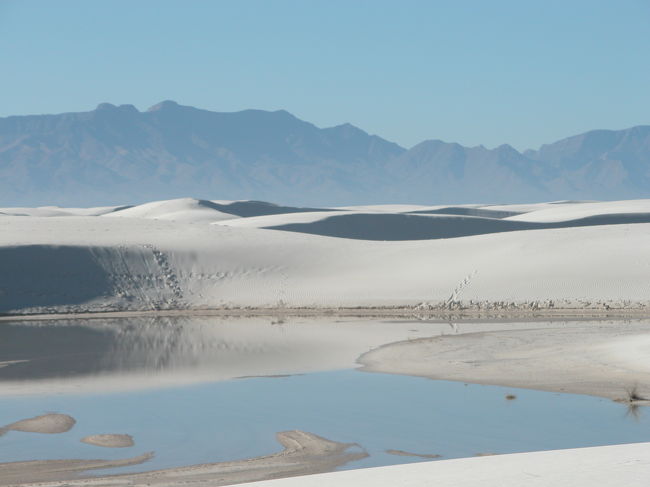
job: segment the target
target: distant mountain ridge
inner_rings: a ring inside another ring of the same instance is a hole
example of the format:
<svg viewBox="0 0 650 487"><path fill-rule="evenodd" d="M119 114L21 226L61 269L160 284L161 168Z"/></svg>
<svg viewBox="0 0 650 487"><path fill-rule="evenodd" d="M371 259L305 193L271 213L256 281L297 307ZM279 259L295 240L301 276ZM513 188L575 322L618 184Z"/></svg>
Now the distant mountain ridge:
<svg viewBox="0 0 650 487"><path fill-rule="evenodd" d="M449 204L467 202L515 202L562 199L618 199L650 196L650 126L641 126L619 131L595 130L521 153L506 144L493 149L429 140L407 149L348 124L321 129L284 111L247 110L230 113L212 112L165 101L141 113L132 105L101 104L91 112L0 117L0 206L40 205L83 206L145 201L188 196L207 199L253 199L304 205L337 205L391 203Z"/></svg>

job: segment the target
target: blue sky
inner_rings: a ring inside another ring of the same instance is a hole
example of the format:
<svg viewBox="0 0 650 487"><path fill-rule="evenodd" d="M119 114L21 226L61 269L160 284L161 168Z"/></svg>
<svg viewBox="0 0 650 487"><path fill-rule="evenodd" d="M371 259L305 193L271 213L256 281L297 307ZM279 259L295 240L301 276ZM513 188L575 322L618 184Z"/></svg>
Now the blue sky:
<svg viewBox="0 0 650 487"><path fill-rule="evenodd" d="M520 150L595 128L619 129L650 122L650 0L492 0L488 1L344 0L123 1L119 0L0 0L0 56L2 97L0 116L92 110L99 102L130 103L143 110L164 99L217 111L235 111L248 108L284 109L321 127L348 122L408 147L428 138L492 147L508 142Z"/></svg>

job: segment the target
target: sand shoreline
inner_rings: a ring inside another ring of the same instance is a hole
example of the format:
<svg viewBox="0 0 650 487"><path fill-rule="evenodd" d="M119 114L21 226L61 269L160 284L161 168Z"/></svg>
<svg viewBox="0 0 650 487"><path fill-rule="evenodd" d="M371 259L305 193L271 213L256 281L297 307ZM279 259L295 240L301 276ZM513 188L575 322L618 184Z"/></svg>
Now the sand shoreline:
<svg viewBox="0 0 650 487"><path fill-rule="evenodd" d="M347 451L360 446L355 444L343 443L329 440L308 432L295 430L276 433L276 439L284 447L280 452L265 456L233 461L194 465L132 474L123 474L93 477L83 472L92 469L104 469L138 463L148 460L152 454L125 460L66 460L19 462L0 465L0 485L13 485L51 487L74 486L96 487L111 486L149 486L170 487L181 483L201 487L229 485L268 479L306 475L331 471L344 464L365 458L369 455L364 451Z"/></svg>
<svg viewBox="0 0 650 487"><path fill-rule="evenodd" d="M608 319L635 319L650 318L650 305L640 304L636 307L603 309L604 308L542 308L496 309L492 310L471 308L455 309L420 309L412 307L339 307L335 308L301 307L268 307L171 309L108 311L95 311L68 313L0 314L0 322L29 321L50 321L54 320L153 317L174 317L178 316L197 317L216 316L221 317L330 317L389 318L414 318L421 321L485 321L526 319L537 321L569 319L573 320Z"/></svg>

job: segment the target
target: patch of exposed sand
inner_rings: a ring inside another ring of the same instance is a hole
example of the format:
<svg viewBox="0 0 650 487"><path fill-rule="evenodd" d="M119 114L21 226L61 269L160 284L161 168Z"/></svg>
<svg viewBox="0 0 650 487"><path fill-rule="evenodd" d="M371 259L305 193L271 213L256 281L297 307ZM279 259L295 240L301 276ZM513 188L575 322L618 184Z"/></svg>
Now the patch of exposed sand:
<svg viewBox="0 0 650 487"><path fill-rule="evenodd" d="M85 437L80 440L81 442L96 446L112 448L119 448L130 447L134 445L134 442L132 436L125 434L99 434L97 435L92 435Z"/></svg>
<svg viewBox="0 0 650 487"><path fill-rule="evenodd" d="M16 431L37 433L52 434L64 433L70 430L76 423L75 419L68 415L55 413L50 413L18 421L0 428L0 435L9 431Z"/></svg>

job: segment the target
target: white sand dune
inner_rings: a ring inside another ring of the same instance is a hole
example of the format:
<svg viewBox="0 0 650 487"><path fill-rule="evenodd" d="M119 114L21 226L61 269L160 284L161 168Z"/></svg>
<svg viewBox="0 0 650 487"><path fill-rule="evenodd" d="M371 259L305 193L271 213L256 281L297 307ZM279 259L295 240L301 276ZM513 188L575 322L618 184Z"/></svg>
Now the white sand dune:
<svg viewBox="0 0 650 487"><path fill-rule="evenodd" d="M217 209L217 206L208 201L189 198L178 199L153 202L126 208L122 210L109 213L102 216L116 218L142 218L189 222L210 222L238 218L236 215L223 212Z"/></svg>
<svg viewBox="0 0 650 487"><path fill-rule="evenodd" d="M287 214L316 211L321 211L316 209L280 206L270 203L255 201L243 201L199 200L191 198L180 198L171 200L157 201L126 208L120 211L108 213L104 216L112 217L153 219L200 223L236 219L243 217L254 217L262 215Z"/></svg>
<svg viewBox="0 0 650 487"><path fill-rule="evenodd" d="M234 227L253 228L270 228L294 224L315 223L330 217L340 215L355 214L354 212L343 210L332 210L330 211L304 212L273 214L271 215L265 215L221 221L216 223L222 225L226 225Z"/></svg>
<svg viewBox="0 0 650 487"><path fill-rule="evenodd" d="M558 201L524 204L501 204L479 205L476 207L498 211L509 211L521 213L527 213L540 210L547 209L569 208L575 205L579 205L587 203L592 203L593 201L560 200L562 201Z"/></svg>
<svg viewBox="0 0 650 487"><path fill-rule="evenodd" d="M642 199L638 200L628 200L604 202L591 202L576 204L562 204L543 208L507 218L512 221L543 222L561 222L599 216L629 214L627 215L644 214L650 214L650 199Z"/></svg>
<svg viewBox="0 0 650 487"><path fill-rule="evenodd" d="M297 208L292 215L260 216L259 211L286 211L281 207L255 202L236 202L225 206L243 216L224 225L210 225L195 214L175 221L142 217L142 206L110 213L112 217L3 217L0 238L0 313L103 311L232 307L306 307L405 306L446 307L455 303L504 307L617 308L647 306L650 300L650 222L650 214L639 212L619 215L623 205L602 203L602 213L578 220L545 223L454 215L422 215L391 213L318 212ZM245 213L253 210L259 214L251 220L254 227L269 218L285 231L247 227ZM593 203L565 203L557 206L568 211ZM203 204L199 212L221 212ZM627 208L642 208L638 202L629 202ZM160 210L170 202L149 205ZM187 200L176 200L187 207Z"/></svg>

